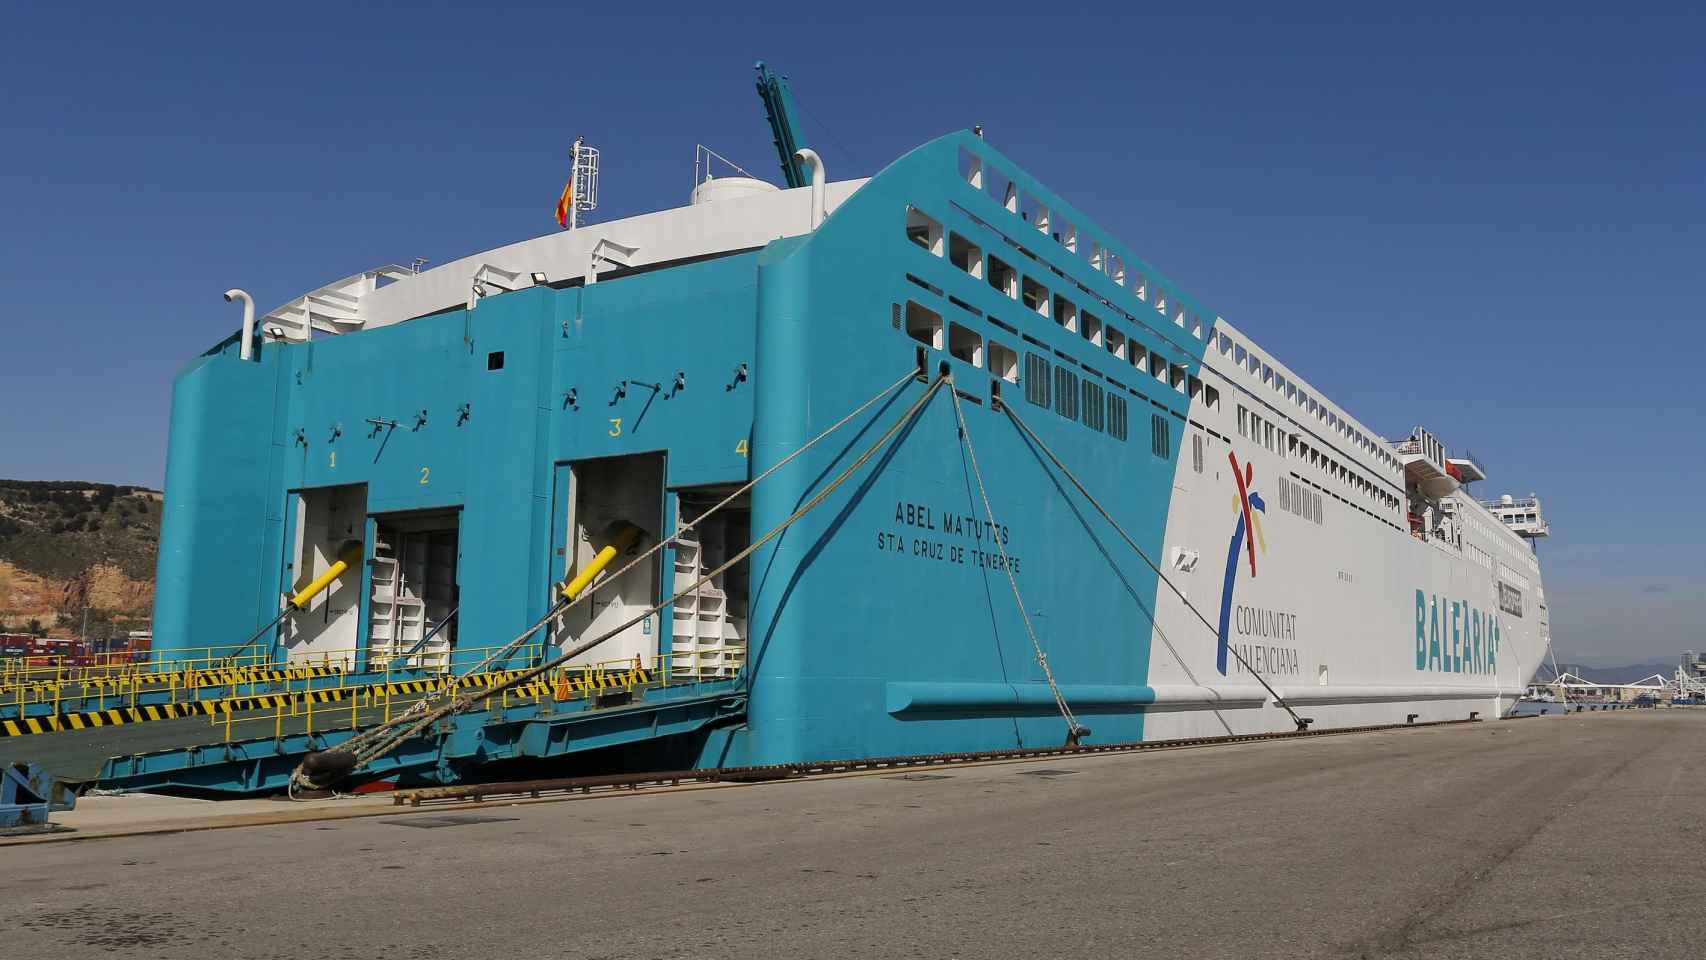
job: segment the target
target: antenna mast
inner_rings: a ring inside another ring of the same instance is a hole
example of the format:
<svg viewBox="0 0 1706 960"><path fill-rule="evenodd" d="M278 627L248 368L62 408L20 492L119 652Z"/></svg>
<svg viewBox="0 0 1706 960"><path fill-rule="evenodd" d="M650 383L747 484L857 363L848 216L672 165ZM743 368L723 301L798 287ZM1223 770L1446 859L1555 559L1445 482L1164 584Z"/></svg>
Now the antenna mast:
<svg viewBox="0 0 1706 960"><path fill-rule="evenodd" d="M580 212L590 212L596 209L598 204L598 186L599 150L585 145L583 137L577 137L572 147L571 193L567 213L567 229L572 230L577 227Z"/></svg>

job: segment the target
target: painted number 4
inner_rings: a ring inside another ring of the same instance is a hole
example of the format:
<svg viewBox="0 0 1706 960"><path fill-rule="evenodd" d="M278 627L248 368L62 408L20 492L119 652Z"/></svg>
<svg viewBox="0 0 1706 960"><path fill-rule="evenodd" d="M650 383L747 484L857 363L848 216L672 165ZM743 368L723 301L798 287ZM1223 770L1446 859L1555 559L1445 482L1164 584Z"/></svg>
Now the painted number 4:
<svg viewBox="0 0 1706 960"><path fill-rule="evenodd" d="M737 455L744 457L749 456L749 448L746 440L743 438L738 441L734 451Z"/></svg>

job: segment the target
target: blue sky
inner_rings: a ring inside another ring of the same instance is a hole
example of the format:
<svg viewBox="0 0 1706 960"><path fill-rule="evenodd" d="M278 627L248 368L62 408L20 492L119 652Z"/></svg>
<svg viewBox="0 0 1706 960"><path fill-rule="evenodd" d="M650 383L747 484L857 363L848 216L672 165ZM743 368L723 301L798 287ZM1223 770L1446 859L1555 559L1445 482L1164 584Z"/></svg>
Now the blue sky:
<svg viewBox="0 0 1706 960"><path fill-rule="evenodd" d="M567 145L578 132L605 150L602 219L682 203L691 184L693 145L702 141L763 176L776 172L750 66L764 57L788 74L833 178L868 175L911 146L951 129L983 123L991 140L1381 433L1402 435L1418 422L1487 465L1486 494L1540 492L1556 533L1543 547L1559 655L1622 663L1706 647L1701 508L1706 343L1700 297L1706 240L1706 14L1627 5L1576 14L1552 4L1494 14L1433 4L1400 12L1267 5L1187 13L980 4L920 16L921 4L691 8L637 17L577 4L471 6L420 2L392 5L13 5L0 76L0 279L6 293L3 375L14 406L0 417L0 476L161 483L171 375L231 328L238 314L218 298L228 285L252 289L263 309L357 269L424 256L436 262L549 230Z"/></svg>

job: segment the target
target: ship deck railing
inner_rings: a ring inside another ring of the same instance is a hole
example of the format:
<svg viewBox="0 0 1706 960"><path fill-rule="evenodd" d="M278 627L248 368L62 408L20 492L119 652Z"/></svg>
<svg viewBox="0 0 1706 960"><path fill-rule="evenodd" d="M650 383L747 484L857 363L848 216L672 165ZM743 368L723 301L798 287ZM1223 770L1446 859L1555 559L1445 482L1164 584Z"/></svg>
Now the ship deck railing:
<svg viewBox="0 0 1706 960"><path fill-rule="evenodd" d="M458 647L436 654L390 655L370 650L340 649L317 651L310 656L277 661L268 651L231 657L218 656L212 648L140 662L79 663L68 657L38 658L0 668L0 719L175 704L266 693L290 693L450 676L458 663L477 664L499 648L493 647ZM541 643L525 644L488 668L503 670L538 662L544 650Z"/></svg>

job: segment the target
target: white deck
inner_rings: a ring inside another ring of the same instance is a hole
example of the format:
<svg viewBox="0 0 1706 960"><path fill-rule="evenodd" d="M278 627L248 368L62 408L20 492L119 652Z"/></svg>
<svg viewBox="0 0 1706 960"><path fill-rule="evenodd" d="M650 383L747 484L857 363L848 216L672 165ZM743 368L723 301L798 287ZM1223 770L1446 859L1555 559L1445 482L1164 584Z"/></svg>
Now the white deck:
<svg viewBox="0 0 1706 960"><path fill-rule="evenodd" d="M259 324L266 338L296 341L309 340L312 331L342 333L389 325L447 309L477 304L476 284L488 293L534 286L536 273L549 284L579 279L595 283L599 272L671 262L760 247L776 239L809 233L810 187L725 198L557 232L482 252L415 274L395 266L380 267L319 288L267 313ZM867 181L862 179L826 184L826 209L832 212Z"/></svg>

